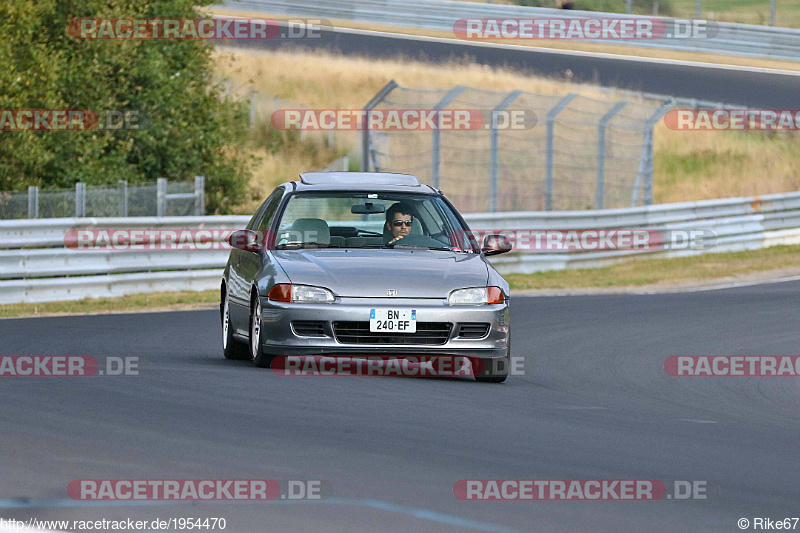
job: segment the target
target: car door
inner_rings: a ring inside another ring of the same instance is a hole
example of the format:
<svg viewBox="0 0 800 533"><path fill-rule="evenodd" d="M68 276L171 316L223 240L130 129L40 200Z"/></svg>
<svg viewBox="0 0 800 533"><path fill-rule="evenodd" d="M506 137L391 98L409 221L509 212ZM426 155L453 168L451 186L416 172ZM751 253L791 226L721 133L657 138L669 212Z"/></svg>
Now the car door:
<svg viewBox="0 0 800 533"><path fill-rule="evenodd" d="M233 249L230 267L230 295L232 324L238 333L244 335L249 335L250 301L250 292L254 279L261 269L264 256L263 250L255 252ZM284 188L277 188L266 200L261 211L253 222L252 227L247 227L260 234L260 242L262 242L273 219L284 193Z"/></svg>

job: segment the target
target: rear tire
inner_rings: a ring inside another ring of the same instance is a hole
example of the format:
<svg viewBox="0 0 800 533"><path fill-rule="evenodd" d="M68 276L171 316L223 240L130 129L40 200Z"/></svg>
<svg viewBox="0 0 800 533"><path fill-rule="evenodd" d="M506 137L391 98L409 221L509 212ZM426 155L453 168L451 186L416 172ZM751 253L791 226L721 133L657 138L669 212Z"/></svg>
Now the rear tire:
<svg viewBox="0 0 800 533"><path fill-rule="evenodd" d="M262 343L262 314L260 301L257 292L252 305L251 311L249 353L251 359L256 367L265 368L269 367L274 356L264 353Z"/></svg>
<svg viewBox="0 0 800 533"><path fill-rule="evenodd" d="M250 356L247 345L234 339L233 334L233 326L230 320L230 312L227 292L223 301L220 305L222 332L223 353L226 359L231 360L245 360L250 359Z"/></svg>

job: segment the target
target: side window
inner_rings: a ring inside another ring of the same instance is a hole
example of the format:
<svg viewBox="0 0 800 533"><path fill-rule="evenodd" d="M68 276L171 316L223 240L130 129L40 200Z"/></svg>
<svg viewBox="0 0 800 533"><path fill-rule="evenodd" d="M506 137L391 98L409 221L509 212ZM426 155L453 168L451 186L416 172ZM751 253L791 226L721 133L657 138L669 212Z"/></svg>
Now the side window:
<svg viewBox="0 0 800 533"><path fill-rule="evenodd" d="M272 195L267 199L265 208L261 214L261 217L257 223L257 225L254 229L258 231L264 231L269 228L277 210L283 195L283 189L275 190Z"/></svg>

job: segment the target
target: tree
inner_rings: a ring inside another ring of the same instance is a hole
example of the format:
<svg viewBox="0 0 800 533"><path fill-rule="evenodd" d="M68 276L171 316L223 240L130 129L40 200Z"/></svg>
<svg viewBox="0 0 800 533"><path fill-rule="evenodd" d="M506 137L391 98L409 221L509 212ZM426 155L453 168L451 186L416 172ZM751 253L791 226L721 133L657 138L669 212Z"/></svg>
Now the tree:
<svg viewBox="0 0 800 533"><path fill-rule="evenodd" d="M207 212L226 212L245 197L249 161L241 157L234 148L246 135L246 111L242 105L225 100L211 78L211 54L214 42L203 40L78 40L66 32L70 21L77 18L171 19L200 17L193 6L210 3L214 0L39 0L7 0L0 8L0 57L8 58L5 68L0 69L0 110L43 109L93 110L100 117L98 127L87 131L0 131L0 190L23 190L29 185L69 187L79 180L91 185L114 183L123 178L132 183L165 178L184 181L196 175L206 175ZM139 119L139 129L104 129L116 111L128 111L130 117Z"/></svg>

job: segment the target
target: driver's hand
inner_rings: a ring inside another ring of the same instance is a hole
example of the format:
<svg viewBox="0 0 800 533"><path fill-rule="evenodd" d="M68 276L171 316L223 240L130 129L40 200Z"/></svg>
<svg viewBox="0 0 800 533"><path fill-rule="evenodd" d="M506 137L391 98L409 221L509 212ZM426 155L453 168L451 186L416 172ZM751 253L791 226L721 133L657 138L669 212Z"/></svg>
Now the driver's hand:
<svg viewBox="0 0 800 533"><path fill-rule="evenodd" d="M401 236L396 237L390 241L389 242L388 244L391 244L403 238L404 236L401 235Z"/></svg>

